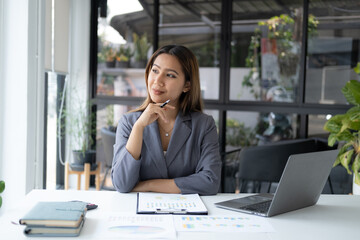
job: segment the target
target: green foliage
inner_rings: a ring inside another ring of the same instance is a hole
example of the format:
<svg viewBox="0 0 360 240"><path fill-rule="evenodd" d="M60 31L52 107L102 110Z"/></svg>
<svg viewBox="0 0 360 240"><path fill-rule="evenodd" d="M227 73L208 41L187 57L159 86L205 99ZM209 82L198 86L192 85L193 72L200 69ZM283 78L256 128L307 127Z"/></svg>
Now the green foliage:
<svg viewBox="0 0 360 240"><path fill-rule="evenodd" d="M342 146L335 162L334 166L341 164L347 171L350 175L353 172L355 175L355 180L356 184L360 185L360 173L359 175L360 167L360 82L355 80L351 80L346 83L346 85L342 88L342 92L349 103L355 105L351 108L344 114L335 115L326 122L324 126L324 130L330 132L328 139L329 146L333 146L337 142L345 142L344 146Z"/></svg>
<svg viewBox="0 0 360 240"><path fill-rule="evenodd" d="M146 33L141 36L140 36L135 33L133 33L134 47L134 55L135 61L147 61L147 54L150 47L150 43L148 42L147 35Z"/></svg>
<svg viewBox="0 0 360 240"><path fill-rule="evenodd" d="M116 54L116 59L117 61L121 61L128 62L132 56L133 54L133 53L130 47L128 47L124 45L120 45L119 49Z"/></svg>
<svg viewBox="0 0 360 240"><path fill-rule="evenodd" d="M109 105L107 106L106 107L106 111L107 125L110 126L114 126L114 105Z"/></svg>
<svg viewBox="0 0 360 240"><path fill-rule="evenodd" d="M257 140L255 131L248 127L245 127L244 123L241 123L236 120L232 119L227 119L226 136L226 143L227 145L236 146L240 146L244 147L247 146L256 145Z"/></svg>
<svg viewBox="0 0 360 240"><path fill-rule="evenodd" d="M5 182L1 180L0 183L0 193L2 193L5 189ZM0 209L2 205L2 198L0 195Z"/></svg>
<svg viewBox="0 0 360 240"><path fill-rule="evenodd" d="M62 121L61 128L62 126L63 131L70 135L72 140L72 144L73 150L78 150L84 154L85 156L85 152L92 149L95 142L95 140L92 136L96 134L96 117L95 113L90 111L92 105L90 101L85 103L80 101L73 101L75 107L71 109L65 109L61 117Z"/></svg>
<svg viewBox="0 0 360 240"><path fill-rule="evenodd" d="M101 50L102 51L98 52L98 62L110 62L114 61L116 56L116 52L111 45L112 44L106 43L102 46L101 45Z"/></svg>
<svg viewBox="0 0 360 240"><path fill-rule="evenodd" d="M294 45L294 35L295 21L293 17L286 14L282 14L279 16L274 16L266 21L262 21L257 24L262 28L256 28L250 42L248 50L248 55L246 59L246 67L250 68L249 74L245 76L241 86L252 88L251 92L254 94L255 98L259 98L259 94L255 92L253 88L256 83L260 81L261 66L259 64L261 55L260 52L260 45L262 34L261 30L267 30L267 39L272 40L276 40L276 44L278 52L278 61L281 74L287 77L291 76L295 72L298 65L299 55L291 51ZM312 36L316 35L317 26L319 22L314 16L310 14L308 20L308 36Z"/></svg>

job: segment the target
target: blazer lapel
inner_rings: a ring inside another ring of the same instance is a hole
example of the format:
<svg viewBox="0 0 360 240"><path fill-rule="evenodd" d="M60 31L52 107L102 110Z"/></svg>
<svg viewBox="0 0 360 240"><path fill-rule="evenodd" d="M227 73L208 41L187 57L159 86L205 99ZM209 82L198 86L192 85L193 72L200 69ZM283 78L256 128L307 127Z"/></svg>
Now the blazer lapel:
<svg viewBox="0 0 360 240"><path fill-rule="evenodd" d="M173 161L174 161L177 154L183 146L186 141L190 135L191 133L191 123L190 125L191 118L190 114L185 115L184 117L180 111L175 122L174 129L174 130L171 137L165 159L166 159L166 166L170 166Z"/></svg>
<svg viewBox="0 0 360 240"><path fill-rule="evenodd" d="M157 121L156 121L144 128L143 139L147 139L144 143L147 149L147 154L149 154L156 167L159 171L161 176L166 179L168 178L168 173L164 155L161 145L162 146L159 134L159 130L158 126Z"/></svg>

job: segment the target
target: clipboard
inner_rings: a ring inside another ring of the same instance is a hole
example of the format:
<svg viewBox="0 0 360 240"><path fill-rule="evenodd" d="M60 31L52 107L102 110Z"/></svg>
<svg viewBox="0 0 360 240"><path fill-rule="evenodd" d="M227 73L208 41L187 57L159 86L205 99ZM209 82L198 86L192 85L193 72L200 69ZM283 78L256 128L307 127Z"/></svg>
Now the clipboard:
<svg viewBox="0 0 360 240"><path fill-rule="evenodd" d="M181 194L147 193L137 193L137 214L163 214L186 215L207 215L208 213L207 209L203 202L198 194Z"/></svg>

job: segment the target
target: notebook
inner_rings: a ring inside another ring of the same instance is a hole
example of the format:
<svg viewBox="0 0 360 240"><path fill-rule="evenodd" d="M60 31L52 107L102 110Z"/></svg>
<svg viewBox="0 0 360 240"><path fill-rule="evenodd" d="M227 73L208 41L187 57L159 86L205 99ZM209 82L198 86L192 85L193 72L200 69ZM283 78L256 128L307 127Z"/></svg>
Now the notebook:
<svg viewBox="0 0 360 240"><path fill-rule="evenodd" d="M35 226L27 225L25 229L24 230L24 234L27 236L48 237L74 237L79 236L80 233L83 227L85 219L83 219L78 227L49 227Z"/></svg>
<svg viewBox="0 0 360 240"><path fill-rule="evenodd" d="M77 228L81 223L86 214L87 208L87 203L83 202L38 202L24 217L19 220L20 224L35 226L39 226L46 227L44 226L57 227L73 227Z"/></svg>
<svg viewBox="0 0 360 240"><path fill-rule="evenodd" d="M331 150L325 151L290 155L283 172L275 194L258 194L226 201L215 203L216 207L242 212L268 217L310 206L316 204L323 189L339 151L340 150Z"/></svg>

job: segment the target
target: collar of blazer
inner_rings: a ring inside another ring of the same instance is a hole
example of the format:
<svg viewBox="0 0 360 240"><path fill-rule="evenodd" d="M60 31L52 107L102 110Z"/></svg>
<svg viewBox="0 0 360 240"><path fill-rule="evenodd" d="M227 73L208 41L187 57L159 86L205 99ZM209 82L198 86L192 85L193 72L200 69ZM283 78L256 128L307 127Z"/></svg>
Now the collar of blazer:
<svg viewBox="0 0 360 240"><path fill-rule="evenodd" d="M156 121L154 122L144 129L144 133L143 136L144 140L144 144L147 149L147 154L150 154L151 158L155 165L158 169L162 177L166 179L168 178L168 174L167 167L174 161L177 154L183 146L191 133L191 125L189 121L191 121L191 114L184 115L180 112L179 112L175 121L173 132L171 137L166 155L166 160L162 150L158 124Z"/></svg>

